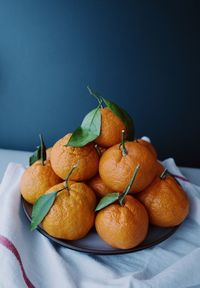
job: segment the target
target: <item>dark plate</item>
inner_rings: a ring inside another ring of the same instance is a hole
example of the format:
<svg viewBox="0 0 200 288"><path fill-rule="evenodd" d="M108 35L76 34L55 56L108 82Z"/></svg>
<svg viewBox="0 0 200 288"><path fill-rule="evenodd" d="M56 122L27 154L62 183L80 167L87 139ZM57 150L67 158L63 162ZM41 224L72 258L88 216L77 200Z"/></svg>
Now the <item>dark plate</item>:
<svg viewBox="0 0 200 288"><path fill-rule="evenodd" d="M89 253L105 255L122 254L142 250L153 246L160 243L168 238L176 231L179 226L174 227L170 228L162 228L150 225L148 234L145 240L141 244L134 248L130 249L124 249L126 250L112 248L112 247L108 245L99 237L94 229L85 237L82 239L74 241L70 240L70 241L58 239L49 235L40 226L36 229L49 239L54 242L68 248L78 251ZM31 221L32 204L27 203L22 197L22 205L27 218Z"/></svg>

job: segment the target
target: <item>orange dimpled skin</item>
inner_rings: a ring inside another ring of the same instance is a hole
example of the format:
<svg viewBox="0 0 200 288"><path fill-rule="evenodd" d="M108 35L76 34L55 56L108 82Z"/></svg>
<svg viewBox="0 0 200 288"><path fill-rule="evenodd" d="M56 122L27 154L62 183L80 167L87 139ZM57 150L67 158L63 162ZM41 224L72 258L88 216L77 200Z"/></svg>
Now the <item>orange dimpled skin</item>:
<svg viewBox="0 0 200 288"><path fill-rule="evenodd" d="M165 169L165 168L158 160L157 162L157 171L156 175L159 176L162 174Z"/></svg>
<svg viewBox="0 0 200 288"><path fill-rule="evenodd" d="M99 111L101 111L101 126L100 135L96 138L95 142L100 146L105 147L105 148L110 147L118 143L120 143L121 139L121 131L124 130L126 131L126 127L124 123L122 122L120 118L119 118L108 108L103 108Z"/></svg>
<svg viewBox="0 0 200 288"><path fill-rule="evenodd" d="M99 167L99 172L100 176L105 184L111 189L122 193L128 184L138 163L140 164L140 169L138 173L135 181L131 188L130 192L140 192L150 184L156 175L157 168L157 164L156 157L152 154L146 146L137 141L127 142L126 141L125 146L127 151L127 155L123 156L118 144L112 147L111 147L105 151L100 160Z"/></svg>
<svg viewBox="0 0 200 288"><path fill-rule="evenodd" d="M50 158L52 147L49 147L46 151L46 160L50 160Z"/></svg>
<svg viewBox="0 0 200 288"><path fill-rule="evenodd" d="M63 189L57 196L52 207L44 219L42 223L43 229L50 235L61 239L70 240L75 240L80 239L87 235L87 234L94 224L95 215L94 211L96 203L96 199L94 193L90 187L83 183L78 183L69 181L68 184L69 187L68 192L65 188L65 182L59 184L51 188L47 193Z"/></svg>
<svg viewBox="0 0 200 288"><path fill-rule="evenodd" d="M25 200L31 204L34 204L37 199L42 195L51 187L56 184L61 182L62 181L54 172L49 161L45 161L43 166L40 160L34 163L34 164L27 168L22 176L20 183L20 190L22 195Z"/></svg>
<svg viewBox="0 0 200 288"><path fill-rule="evenodd" d="M155 148L152 144L152 143L149 142L142 139L137 139L137 143L138 142L142 144L147 147L156 158L157 158L157 153Z"/></svg>
<svg viewBox="0 0 200 288"><path fill-rule="evenodd" d="M99 157L95 148L94 147L93 143L88 144L83 147L67 147L63 145L67 144L72 134L68 134L62 138L53 145L51 152L51 163L52 167L55 172L60 178L65 179L72 166L78 162L78 167L73 172L70 177L70 180L81 181L89 179L96 175L98 171Z"/></svg>
<svg viewBox="0 0 200 288"><path fill-rule="evenodd" d="M99 175L98 175L94 177L88 181L88 185L93 189L98 197L102 197L108 194L108 193L112 193L113 191L108 187L107 187L100 177Z"/></svg>
<svg viewBox="0 0 200 288"><path fill-rule="evenodd" d="M150 220L150 223L158 226L165 227L171 227L181 224L187 216L189 212L189 202L186 194L181 187L172 176L166 176L163 180L158 177L154 180L152 184L143 191L137 195L138 199L144 204L148 212Z"/></svg>
<svg viewBox="0 0 200 288"><path fill-rule="evenodd" d="M108 244L115 248L124 249L129 249L134 247L140 244L145 238L147 234L148 230L148 215L143 205L138 201L131 196L126 196L124 206L120 206L119 204L112 204L108 206L99 212L96 217L95 224L98 235Z"/></svg>

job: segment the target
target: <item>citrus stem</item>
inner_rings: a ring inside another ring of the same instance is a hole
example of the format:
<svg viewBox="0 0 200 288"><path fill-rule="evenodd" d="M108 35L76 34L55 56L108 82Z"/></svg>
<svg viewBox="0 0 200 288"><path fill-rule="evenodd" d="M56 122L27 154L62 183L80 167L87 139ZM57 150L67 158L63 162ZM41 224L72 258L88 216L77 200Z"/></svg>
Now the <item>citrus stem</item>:
<svg viewBox="0 0 200 288"><path fill-rule="evenodd" d="M46 159L46 149L43 138L42 134L39 134L40 142L41 151L40 156L41 161L43 166L44 166L44 162Z"/></svg>
<svg viewBox="0 0 200 288"><path fill-rule="evenodd" d="M140 167L140 164L138 164L135 169L134 173L128 185L124 191L119 197L119 203L122 207L124 203L124 200L126 196L129 192L136 177Z"/></svg>
<svg viewBox="0 0 200 288"><path fill-rule="evenodd" d="M64 190L66 188L63 188L61 189L55 192L58 193Z"/></svg>
<svg viewBox="0 0 200 288"><path fill-rule="evenodd" d="M160 176L161 181L162 180L166 177L168 172L167 168L166 167L165 169Z"/></svg>
<svg viewBox="0 0 200 288"><path fill-rule="evenodd" d="M99 157L101 157L102 154L99 148L98 144L94 144L96 145L94 146L96 150Z"/></svg>
<svg viewBox="0 0 200 288"><path fill-rule="evenodd" d="M102 104L102 100L100 96L97 95L97 93L95 93L88 85L87 88L90 94L91 95L96 98L99 104L100 108L103 108Z"/></svg>
<svg viewBox="0 0 200 288"><path fill-rule="evenodd" d="M69 172L68 173L65 179L65 187L68 192L68 180L73 171L77 168L79 161L74 165L73 165Z"/></svg>
<svg viewBox="0 0 200 288"><path fill-rule="evenodd" d="M120 148L123 156L126 156L128 154L127 150L125 146L125 130L122 130L122 141L120 145Z"/></svg>

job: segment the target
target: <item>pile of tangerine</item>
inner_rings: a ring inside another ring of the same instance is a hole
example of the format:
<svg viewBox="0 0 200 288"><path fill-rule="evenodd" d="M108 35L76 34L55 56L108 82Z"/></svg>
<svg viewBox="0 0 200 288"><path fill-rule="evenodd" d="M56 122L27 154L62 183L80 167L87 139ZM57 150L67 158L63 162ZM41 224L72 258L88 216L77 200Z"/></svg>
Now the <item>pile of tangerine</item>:
<svg viewBox="0 0 200 288"><path fill-rule="evenodd" d="M187 217L189 210L189 203L186 194L176 181L157 160L157 153L152 144L142 139L127 141L128 129L119 117L108 107L101 107L101 129L98 137L89 143L81 147L66 146L73 134L69 133L59 140L50 148L39 153L39 159L26 169L21 179L20 187L23 198L29 203L33 205L33 221L37 222L34 228L41 222L43 229L50 235L57 238L68 240L76 240L85 237L94 225L98 234L103 240L114 248L127 249L137 246L145 239L148 231L149 223L162 227L172 227L180 224ZM51 194L53 198L48 198Z"/></svg>

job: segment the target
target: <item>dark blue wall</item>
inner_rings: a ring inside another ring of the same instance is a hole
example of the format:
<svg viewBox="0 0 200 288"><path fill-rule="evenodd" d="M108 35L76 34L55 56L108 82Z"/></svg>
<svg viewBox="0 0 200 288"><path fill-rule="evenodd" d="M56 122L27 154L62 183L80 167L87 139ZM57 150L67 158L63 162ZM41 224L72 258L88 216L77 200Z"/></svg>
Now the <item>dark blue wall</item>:
<svg viewBox="0 0 200 288"><path fill-rule="evenodd" d="M137 136L149 135L157 148L161 159L172 156L176 159L178 164L190 166L200 166L200 112L199 85L197 81L199 77L199 27L200 7L197 1L152 1L148 0L132 1L96 0L72 1L50 0L46 1L38 0L0 0L0 147L14 149L33 150L38 141L37 134L42 131L49 146L67 132L78 126L84 114L97 104L95 100L90 97L86 90L86 85L89 84L104 95L123 106L134 117L137 130Z"/></svg>

